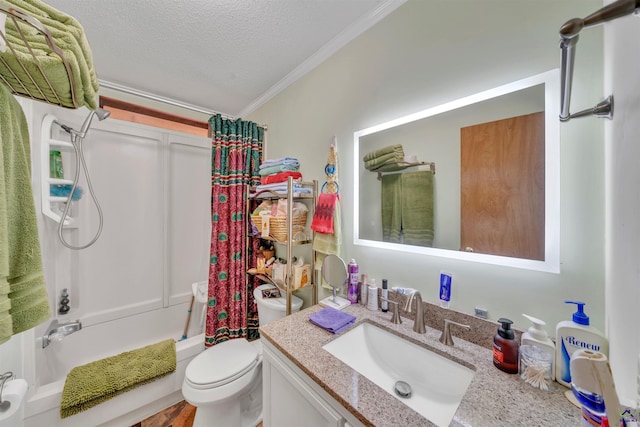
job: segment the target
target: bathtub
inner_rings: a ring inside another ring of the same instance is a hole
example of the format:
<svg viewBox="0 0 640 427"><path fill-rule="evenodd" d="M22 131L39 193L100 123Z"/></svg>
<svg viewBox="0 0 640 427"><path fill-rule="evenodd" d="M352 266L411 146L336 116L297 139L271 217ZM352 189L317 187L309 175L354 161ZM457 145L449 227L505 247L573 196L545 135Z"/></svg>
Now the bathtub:
<svg viewBox="0 0 640 427"><path fill-rule="evenodd" d="M59 405L66 376L74 367L132 350L170 338L181 340L194 284L208 279L211 220L210 207L210 139L113 119L93 123L84 143L84 154L93 189L104 214L103 229L95 245L82 250L69 250L58 239L58 218L49 212L62 209L60 203L48 197L49 162L50 148L70 139L51 119L78 127L86 117L85 111L64 110L41 103L32 103L30 109L32 136L33 189L36 206L43 265L52 311L59 321L82 321L82 329L43 349L41 338L48 329L50 321L22 334L23 373L30 386L23 408L22 427L107 426L127 427L181 400L181 388L187 363L205 348L202 330L202 302L194 304L188 339L177 343L178 362L177 371L64 420L59 417ZM80 182L86 195L72 205L70 224L63 229L64 239L75 247L90 242L99 228L100 219L93 198L88 196L86 177L82 174ZM62 145L65 179L73 176L75 155ZM65 315L57 315L63 291L68 291L70 311Z"/></svg>
<svg viewBox="0 0 640 427"><path fill-rule="evenodd" d="M204 350L204 333L200 333L181 340L183 331L179 329L178 319L183 320L188 307L184 303L171 307L155 310L116 320L83 327L80 331L53 342L46 348L42 348L42 340L34 331L35 345L32 354L33 363L30 390L24 407L24 427L55 427L130 426L182 400L181 388L186 367L191 359ZM88 410L64 419L60 419L59 408L66 375L73 367L155 343L168 338L176 338L177 368L173 373L111 399ZM200 332L200 325L191 326L194 333ZM114 354L114 344L118 349ZM36 329L45 331L46 327Z"/></svg>

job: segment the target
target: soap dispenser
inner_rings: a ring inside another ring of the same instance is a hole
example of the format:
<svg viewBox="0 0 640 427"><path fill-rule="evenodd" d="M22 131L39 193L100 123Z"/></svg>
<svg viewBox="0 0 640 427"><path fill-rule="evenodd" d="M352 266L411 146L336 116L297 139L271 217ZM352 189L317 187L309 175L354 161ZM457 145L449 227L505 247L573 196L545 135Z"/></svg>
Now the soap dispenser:
<svg viewBox="0 0 640 427"><path fill-rule="evenodd" d="M519 345L515 338L514 332L511 328L512 321L505 318L501 318L497 321L502 324L498 329L498 333L494 336L493 351L493 364L499 369L510 374L518 374L518 355Z"/></svg>
<svg viewBox="0 0 640 427"><path fill-rule="evenodd" d="M555 344L548 336L544 326L547 324L543 321L527 314L523 314L523 316L532 322L532 326L528 330L522 334L521 343L523 345L535 345L545 352L550 354L551 358L551 378L555 380L555 365L554 361L555 357Z"/></svg>

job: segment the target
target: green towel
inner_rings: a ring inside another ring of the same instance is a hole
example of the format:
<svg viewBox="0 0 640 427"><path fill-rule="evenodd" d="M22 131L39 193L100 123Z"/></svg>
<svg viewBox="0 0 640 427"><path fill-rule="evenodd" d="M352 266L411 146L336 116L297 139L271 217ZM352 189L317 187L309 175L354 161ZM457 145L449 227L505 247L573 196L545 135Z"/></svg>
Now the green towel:
<svg viewBox="0 0 640 427"><path fill-rule="evenodd" d="M412 166L402 161L400 162L396 160L390 161L375 168L370 170L373 172L395 172L400 171Z"/></svg>
<svg viewBox="0 0 640 427"><path fill-rule="evenodd" d="M399 155L403 159L404 155L403 149L401 144L392 145L385 147L381 148L372 152L368 153L363 157L363 161L366 162L370 161L387 154L394 154Z"/></svg>
<svg viewBox="0 0 640 427"><path fill-rule="evenodd" d="M402 192L401 203L403 243L411 245L432 247L433 243L434 233L433 210L433 182L434 176L432 172L428 171L420 171L416 172L402 173Z"/></svg>
<svg viewBox="0 0 640 427"><path fill-rule="evenodd" d="M394 243L401 243L402 220L401 205L402 189L401 174L390 174L382 176L381 191L381 205L383 241Z"/></svg>
<svg viewBox="0 0 640 427"><path fill-rule="evenodd" d="M91 109L97 108L96 95L99 88L90 48L81 25L73 18L37 0L6 0L11 4L31 15L47 27L56 45L63 50L69 64L74 82L75 99L79 107L85 105ZM56 99L21 39L12 21L8 20L6 28L8 39L16 52L8 51L1 55L11 68L16 77L8 73L7 83L15 90L23 94L28 94L44 101L57 103ZM32 47L46 74L56 91L63 105L70 108L76 108L71 97L69 79L62 61L55 55L48 54L51 50L46 43L44 36L27 25L21 24L20 28ZM20 57L23 64L40 88L44 88L42 96L32 81L26 75L24 70L17 62L16 55Z"/></svg>
<svg viewBox="0 0 640 427"><path fill-rule="evenodd" d="M151 382L174 371L176 367L176 352L175 343L172 338L164 341L131 351L123 353L73 368L67 376L63 390L60 408L61 418L65 418L81 412L137 387Z"/></svg>
<svg viewBox="0 0 640 427"><path fill-rule="evenodd" d="M434 234L433 209L433 174L429 171L416 172L382 175L381 205L383 241L388 242L430 247L433 243Z"/></svg>
<svg viewBox="0 0 640 427"><path fill-rule="evenodd" d="M11 316L9 312L11 304L8 294L10 289L5 277L0 277L0 344L7 341L13 335L13 325ZM5 235L1 232L5 230L0 230L0 235ZM0 205L2 205L2 198L0 198ZM0 248L0 253L2 252Z"/></svg>
<svg viewBox="0 0 640 427"><path fill-rule="evenodd" d="M15 53L8 50L4 53L0 53L0 58L12 72L3 72L3 77L7 85L11 87L14 92L21 95L28 96L46 102L56 104L60 104L72 109L74 104L71 94L69 81L66 70L59 58L55 56L45 57L39 57L42 67L55 90L55 94L47 84L41 84L41 76L40 71L32 59L18 47L14 47ZM34 76L34 84L25 73ZM7 39L11 39L11 34L7 34ZM24 66L26 70L24 72L20 64Z"/></svg>
<svg viewBox="0 0 640 427"><path fill-rule="evenodd" d="M80 106L85 105L90 108L96 106L97 80L95 73L88 63L77 40L70 34L62 33L54 38L56 45L62 50L69 65L73 80L76 100ZM50 58L57 58L56 64L66 72L63 64L57 55L49 54L51 50L42 34L25 36L37 58L43 65L44 72L49 76ZM7 38L14 48L22 54L21 58L24 63L32 62L31 69L38 66L33 60L30 52L13 27L7 26ZM35 73L31 72L32 77L39 77L36 81L40 86L49 87L39 70ZM29 77L20 79L32 83ZM70 87L67 76L65 87ZM22 68L13 70L20 72ZM53 76L57 76L55 71Z"/></svg>
<svg viewBox="0 0 640 427"><path fill-rule="evenodd" d="M8 340L11 335L27 330L46 320L49 316L49 304L43 272L37 224L31 185L31 158L29 137L26 119L20 106L7 88L0 84L0 150L0 343Z"/></svg>
<svg viewBox="0 0 640 427"><path fill-rule="evenodd" d="M404 161L404 155L395 153L390 153L374 158L376 159L369 160L365 162L365 168L368 170L376 170L383 166L391 163L396 164L396 163Z"/></svg>
<svg viewBox="0 0 640 427"><path fill-rule="evenodd" d="M39 20L39 21L46 26L55 40L71 35L77 44L77 50L76 55L78 59L83 58L90 72L88 75L89 79L86 86L92 88L96 93L99 89L98 80L94 68L92 53L82 25L74 18L62 12L39 0L5 0L15 6L22 9Z"/></svg>

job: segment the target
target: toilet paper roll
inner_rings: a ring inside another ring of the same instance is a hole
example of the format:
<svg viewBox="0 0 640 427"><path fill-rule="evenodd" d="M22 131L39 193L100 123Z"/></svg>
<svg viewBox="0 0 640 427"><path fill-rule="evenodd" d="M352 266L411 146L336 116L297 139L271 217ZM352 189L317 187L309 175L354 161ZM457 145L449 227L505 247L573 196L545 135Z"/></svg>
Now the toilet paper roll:
<svg viewBox="0 0 640 427"><path fill-rule="evenodd" d="M0 421L7 419L14 415L20 408L28 389L28 384L26 380L22 379L18 379L14 380L8 381L4 384L1 397L2 401L0 405Z"/></svg>

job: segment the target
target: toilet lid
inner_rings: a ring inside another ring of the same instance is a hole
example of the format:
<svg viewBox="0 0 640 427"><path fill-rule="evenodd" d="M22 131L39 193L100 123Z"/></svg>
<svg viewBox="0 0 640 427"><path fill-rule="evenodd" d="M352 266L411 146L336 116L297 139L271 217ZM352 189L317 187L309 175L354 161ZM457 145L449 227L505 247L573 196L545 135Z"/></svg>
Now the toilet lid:
<svg viewBox="0 0 640 427"><path fill-rule="evenodd" d="M226 384L240 377L250 370L258 363L259 355L255 347L245 339L234 339L220 343L209 348L198 355L189 363L186 369L185 376L189 383L196 388L210 388Z"/></svg>

